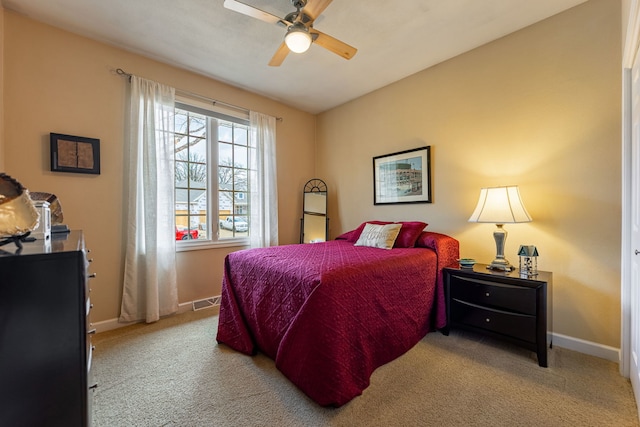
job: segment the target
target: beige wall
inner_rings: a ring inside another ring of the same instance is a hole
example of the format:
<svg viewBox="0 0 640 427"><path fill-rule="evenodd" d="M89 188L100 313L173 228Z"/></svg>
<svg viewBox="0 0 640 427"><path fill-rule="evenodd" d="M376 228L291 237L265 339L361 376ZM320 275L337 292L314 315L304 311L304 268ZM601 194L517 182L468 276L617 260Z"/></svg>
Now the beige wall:
<svg viewBox="0 0 640 427"><path fill-rule="evenodd" d="M621 0L621 12L622 40L624 41L626 37L627 31L629 27L629 20L632 0ZM624 45L623 48L624 51Z"/></svg>
<svg viewBox="0 0 640 427"><path fill-rule="evenodd" d="M16 178L32 191L52 192L60 198L66 222L72 229L83 229L94 260L91 269L98 277L92 280L93 322L116 318L119 314L123 265L123 156L124 115L126 80L112 73L116 68L187 91L282 118L277 124L277 148L280 242L288 243L298 242L302 187L314 174L315 117L271 100L177 68L156 62L128 52L53 28L7 10L4 14L4 108L5 171ZM224 255L232 249L179 252L179 300L184 302L220 294ZM48 137L51 132L99 138L101 142L101 172L99 176L49 172Z"/></svg>
<svg viewBox="0 0 640 427"><path fill-rule="evenodd" d="M356 227L361 221L373 219L425 220L431 230L453 234L461 243L461 255L489 263L494 256L493 225L468 223L481 187L517 184L534 222L523 224L507 224L506 256L516 266L519 244L535 244L540 251L539 269L554 272L553 304L554 332L614 347L620 345L621 120L621 10L619 1L594 0L431 68L318 116L317 175L328 183L330 194L331 237ZM422 146L432 146L433 204L373 206L372 157Z"/></svg>

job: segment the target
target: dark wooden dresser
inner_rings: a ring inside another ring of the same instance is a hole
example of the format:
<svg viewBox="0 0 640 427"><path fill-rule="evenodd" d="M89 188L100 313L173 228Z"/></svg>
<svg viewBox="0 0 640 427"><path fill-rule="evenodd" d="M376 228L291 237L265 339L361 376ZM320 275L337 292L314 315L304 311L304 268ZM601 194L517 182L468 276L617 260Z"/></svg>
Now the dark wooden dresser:
<svg viewBox="0 0 640 427"><path fill-rule="evenodd" d="M89 298L86 251L82 231L73 231L69 233L53 234L50 239L24 243L21 251L12 243L0 247L0 426L89 426L91 422L90 388L95 387L91 380L92 347L90 338L89 313L91 306Z"/></svg>
<svg viewBox="0 0 640 427"><path fill-rule="evenodd" d="M540 271L534 276L522 277L517 269L511 272L500 272L487 269L485 264L477 264L472 268L463 268L456 266L444 268L445 290L447 309L447 326L443 331L447 336L450 328L463 328L506 340L536 352L539 365L547 368L547 333L552 331L552 273Z"/></svg>

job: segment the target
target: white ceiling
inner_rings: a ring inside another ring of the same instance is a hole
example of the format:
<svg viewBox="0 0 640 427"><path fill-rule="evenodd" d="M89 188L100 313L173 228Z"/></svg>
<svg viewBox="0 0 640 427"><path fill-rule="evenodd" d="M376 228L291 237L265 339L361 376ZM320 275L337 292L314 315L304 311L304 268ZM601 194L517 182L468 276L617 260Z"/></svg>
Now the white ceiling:
<svg viewBox="0 0 640 427"><path fill-rule="evenodd" d="M385 0L334 0L315 22L314 27L357 48L358 52L352 60L346 60L316 45L304 54L289 54L280 68L266 65L283 39L285 29L223 8L223 0L1 0L5 8L70 31L261 94L311 113L324 111L584 2L585 0L407 0L402 2ZM281 17L294 10L290 0L241 0L246 3Z"/></svg>

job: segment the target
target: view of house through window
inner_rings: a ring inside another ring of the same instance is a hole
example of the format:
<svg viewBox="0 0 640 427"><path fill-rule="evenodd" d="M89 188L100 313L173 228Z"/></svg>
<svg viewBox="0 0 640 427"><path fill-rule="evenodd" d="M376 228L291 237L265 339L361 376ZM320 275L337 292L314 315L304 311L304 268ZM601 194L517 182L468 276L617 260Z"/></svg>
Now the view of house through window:
<svg viewBox="0 0 640 427"><path fill-rule="evenodd" d="M228 239L248 237L249 232L248 179L249 158L251 149L248 145L249 127L246 120L237 119L180 103L176 106L175 125L175 204L176 240L218 241Z"/></svg>

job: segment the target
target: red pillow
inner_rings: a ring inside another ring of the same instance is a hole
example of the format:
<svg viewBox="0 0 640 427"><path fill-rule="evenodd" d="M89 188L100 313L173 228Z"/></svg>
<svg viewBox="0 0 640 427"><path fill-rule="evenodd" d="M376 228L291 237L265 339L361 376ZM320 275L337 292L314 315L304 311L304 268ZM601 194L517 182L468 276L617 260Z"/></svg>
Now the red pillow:
<svg viewBox="0 0 640 427"><path fill-rule="evenodd" d="M403 225L397 237L393 247L396 248L409 248L414 247L417 240L421 233L428 224L423 222L415 221L406 222L404 221L397 222ZM368 221L363 223L356 229L339 236L339 238L345 239L352 243L356 243L365 226L368 223L382 225L391 224L394 222L386 221L375 221Z"/></svg>
<svg viewBox="0 0 640 427"><path fill-rule="evenodd" d="M399 248L410 248L414 247L417 240L420 235L427 225L427 223L417 221L407 222L401 221L402 227L397 237L395 242L394 247Z"/></svg>

